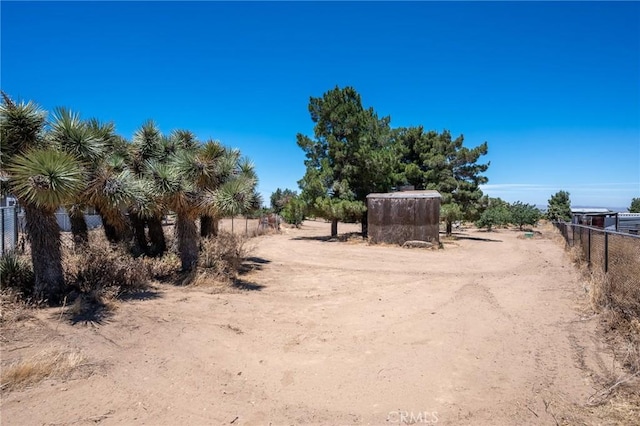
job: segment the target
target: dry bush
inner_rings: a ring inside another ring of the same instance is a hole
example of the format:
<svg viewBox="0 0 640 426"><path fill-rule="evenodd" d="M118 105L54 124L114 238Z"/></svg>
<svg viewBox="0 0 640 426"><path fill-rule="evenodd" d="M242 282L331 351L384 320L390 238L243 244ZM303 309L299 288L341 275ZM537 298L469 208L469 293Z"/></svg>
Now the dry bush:
<svg viewBox="0 0 640 426"><path fill-rule="evenodd" d="M240 235L227 232L220 232L218 236L210 238L206 238L201 241L201 246L198 266L206 271L208 275L224 280L231 280L236 278L244 260L248 255L249 251L246 243L248 239Z"/></svg>
<svg viewBox="0 0 640 426"><path fill-rule="evenodd" d="M76 351L49 349L40 352L33 356L10 365L2 369L1 376L1 386L2 390L10 390L19 389L39 382L47 378L63 378L67 376L74 370L81 366L86 365L86 359L80 352Z"/></svg>
<svg viewBox="0 0 640 426"><path fill-rule="evenodd" d="M147 271L150 278L158 280L165 280L175 275L177 271L179 271L181 267L181 263L179 257L174 253L168 253L160 258L155 258L143 257L138 259Z"/></svg>
<svg viewBox="0 0 640 426"><path fill-rule="evenodd" d="M95 293L101 296L107 292L117 294L142 290L148 286L149 272L138 260L133 258L124 247L110 245L109 243L102 241L87 246L81 253L69 254L65 256L64 267L68 282L81 293L86 294Z"/></svg>
<svg viewBox="0 0 640 426"><path fill-rule="evenodd" d="M32 306L25 303L23 294L11 288L3 288L0 292L0 326L13 322L17 322L28 319L32 317L31 312ZM6 341L4 336L0 336L0 341Z"/></svg>

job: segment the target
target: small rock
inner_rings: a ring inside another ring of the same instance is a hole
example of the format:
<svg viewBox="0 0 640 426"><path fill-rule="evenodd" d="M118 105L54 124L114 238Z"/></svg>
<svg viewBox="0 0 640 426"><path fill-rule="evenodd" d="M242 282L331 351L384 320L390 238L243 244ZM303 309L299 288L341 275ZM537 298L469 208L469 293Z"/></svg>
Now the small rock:
<svg viewBox="0 0 640 426"><path fill-rule="evenodd" d="M409 240L411 241L407 241L401 246L404 248L431 248L435 245L432 243L427 241L417 240Z"/></svg>

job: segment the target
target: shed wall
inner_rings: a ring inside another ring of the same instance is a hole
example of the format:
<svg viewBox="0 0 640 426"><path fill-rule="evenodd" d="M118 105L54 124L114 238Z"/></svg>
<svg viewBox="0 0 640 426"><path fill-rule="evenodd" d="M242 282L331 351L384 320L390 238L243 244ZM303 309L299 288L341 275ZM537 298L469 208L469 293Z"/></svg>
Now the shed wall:
<svg viewBox="0 0 640 426"><path fill-rule="evenodd" d="M440 198L373 198L368 198L368 235L371 243L393 243L402 244L407 241L416 240L435 242L439 242L439 224Z"/></svg>

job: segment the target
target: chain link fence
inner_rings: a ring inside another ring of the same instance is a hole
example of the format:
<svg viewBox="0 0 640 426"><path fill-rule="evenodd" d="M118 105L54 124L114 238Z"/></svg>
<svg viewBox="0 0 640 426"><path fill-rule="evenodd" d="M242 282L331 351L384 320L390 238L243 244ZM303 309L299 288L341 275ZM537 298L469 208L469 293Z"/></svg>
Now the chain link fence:
<svg viewBox="0 0 640 426"><path fill-rule="evenodd" d="M640 318L640 236L562 222L553 223L564 238L568 247L575 247L580 258L587 263L591 271L602 277L598 294L598 303L620 311L630 317Z"/></svg>
<svg viewBox="0 0 640 426"><path fill-rule="evenodd" d="M15 249L18 243L19 227L17 208L13 206L11 207L0 207L1 224L0 229L1 238L0 245L0 254L3 254L8 251Z"/></svg>

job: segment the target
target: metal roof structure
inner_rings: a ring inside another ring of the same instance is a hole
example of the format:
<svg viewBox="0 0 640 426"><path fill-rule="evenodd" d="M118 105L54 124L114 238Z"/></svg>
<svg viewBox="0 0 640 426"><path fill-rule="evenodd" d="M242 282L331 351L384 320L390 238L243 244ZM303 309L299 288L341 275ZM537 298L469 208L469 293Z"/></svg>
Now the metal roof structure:
<svg viewBox="0 0 640 426"><path fill-rule="evenodd" d="M617 213L606 208L572 208L571 211L572 214L604 214Z"/></svg>
<svg viewBox="0 0 640 426"><path fill-rule="evenodd" d="M432 190L414 190L410 191L401 191L386 193L372 193L367 195L367 198L399 199L411 199L434 198L442 198L438 191Z"/></svg>

